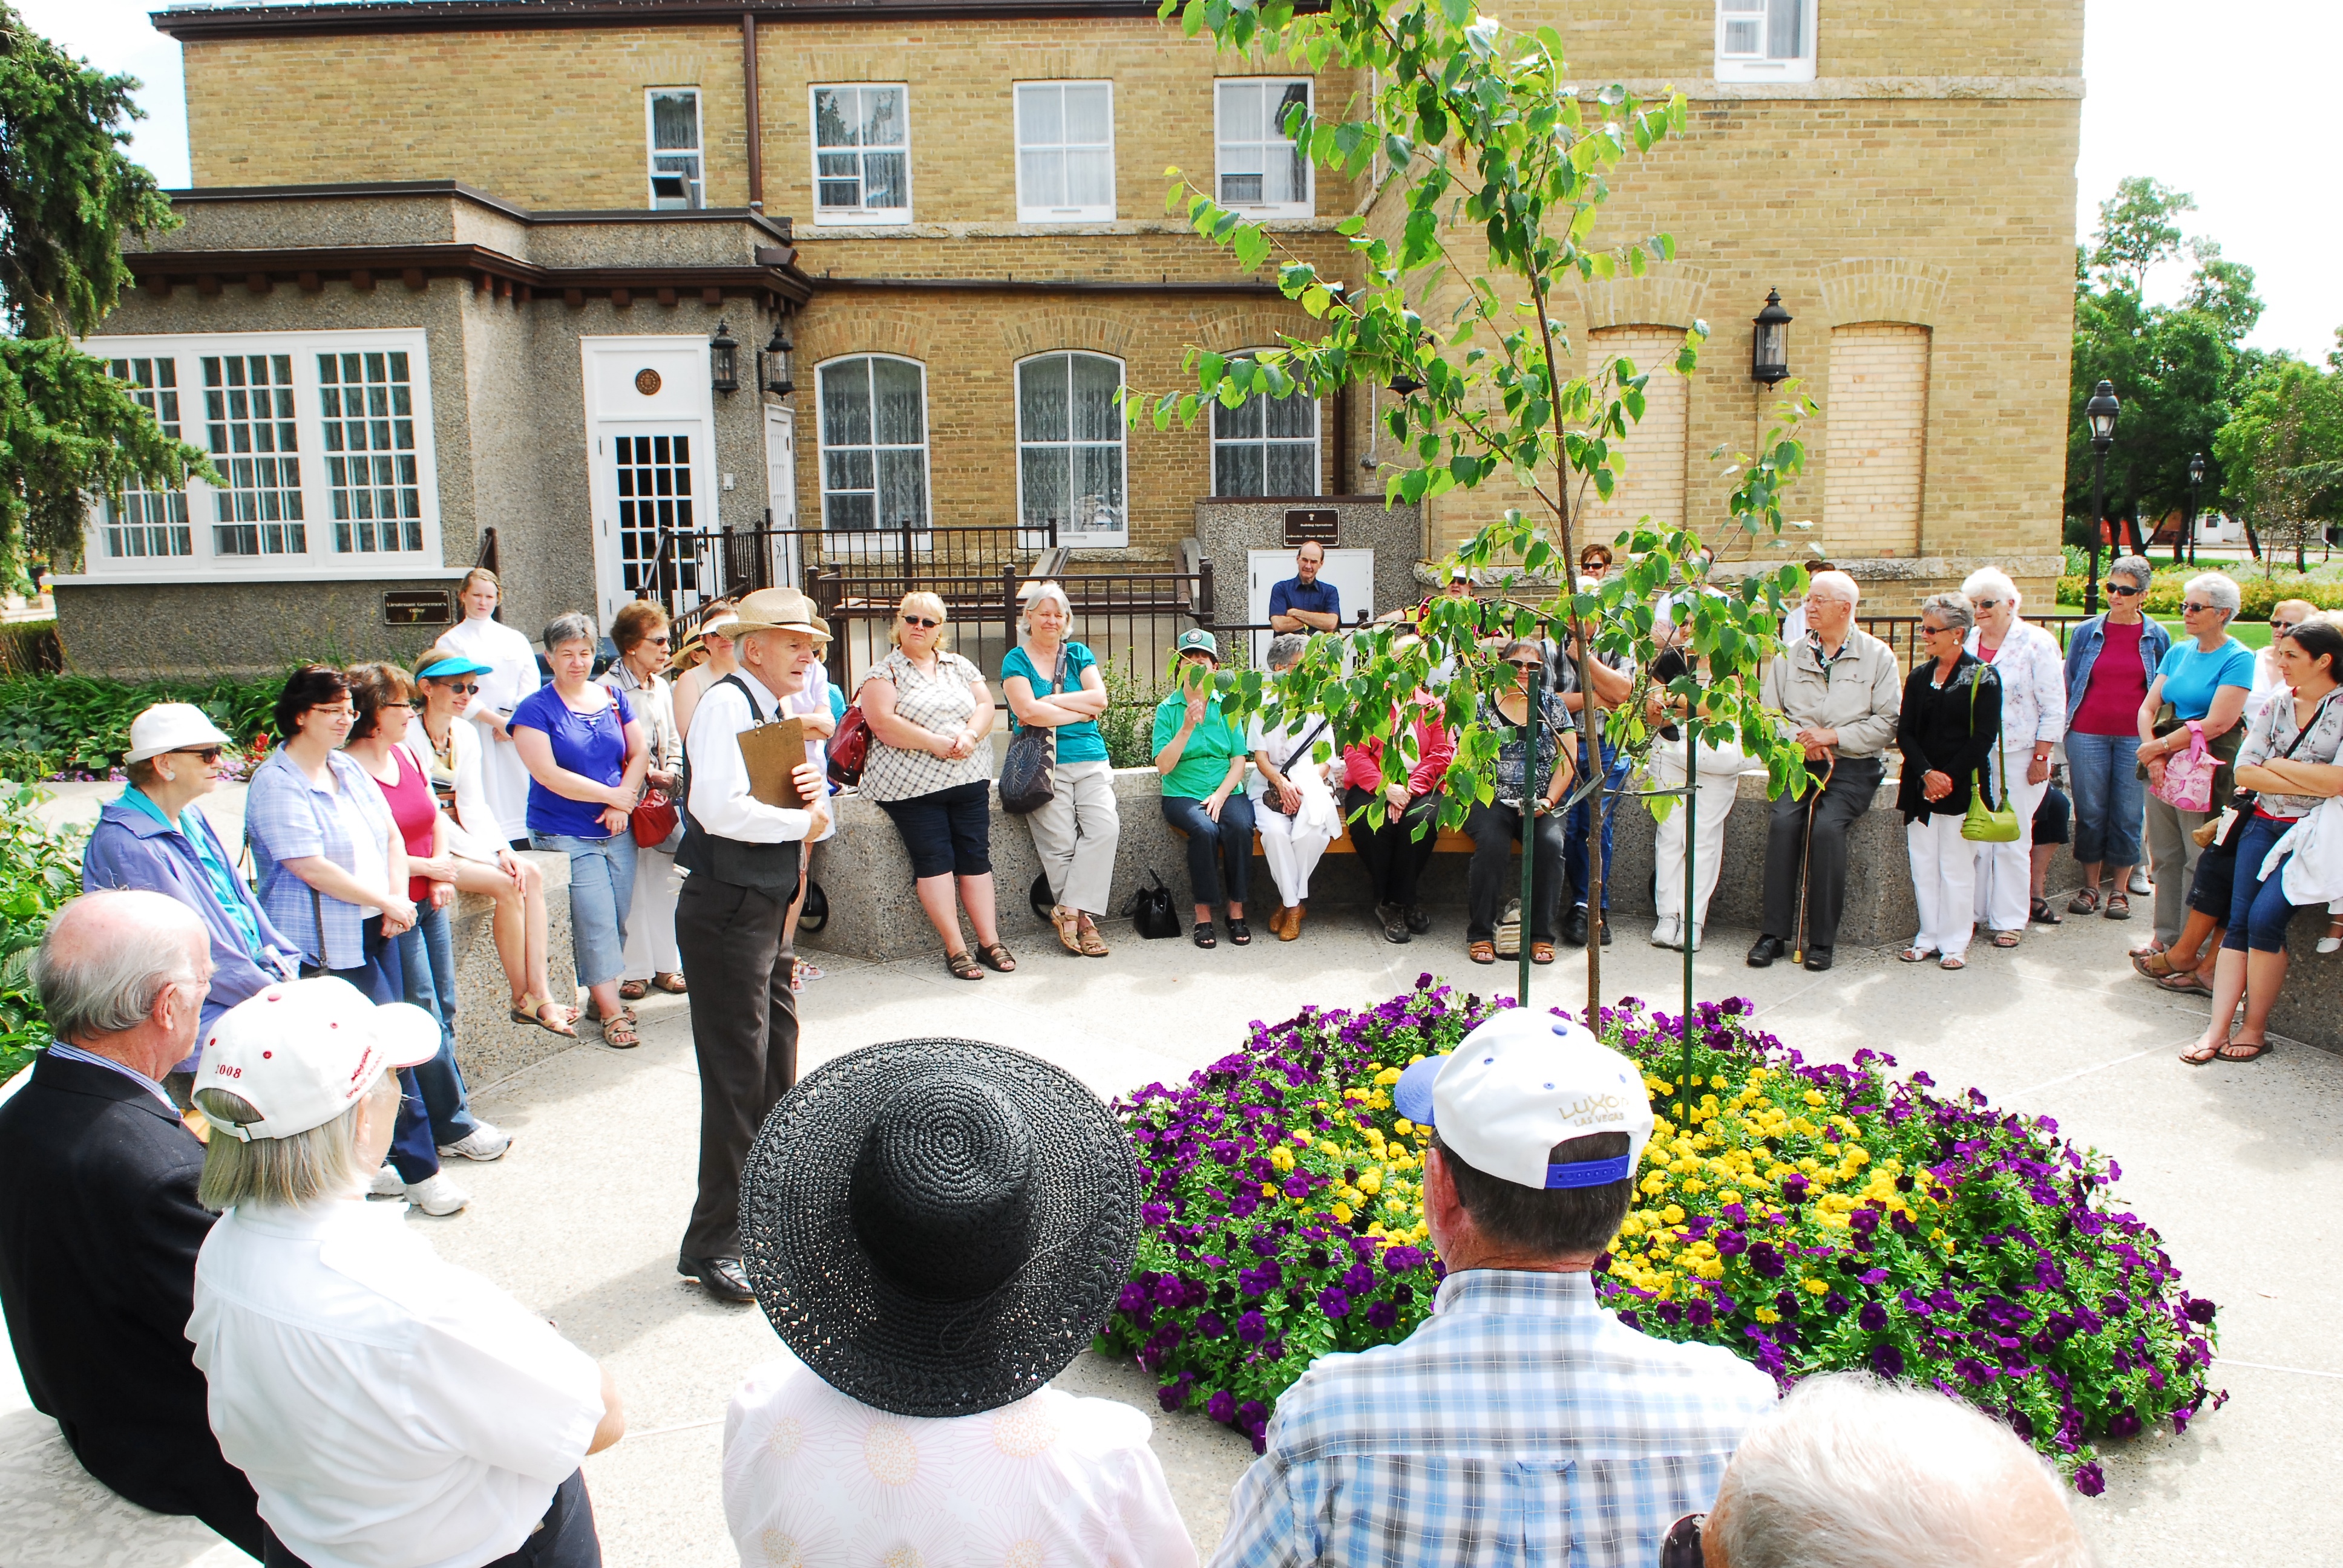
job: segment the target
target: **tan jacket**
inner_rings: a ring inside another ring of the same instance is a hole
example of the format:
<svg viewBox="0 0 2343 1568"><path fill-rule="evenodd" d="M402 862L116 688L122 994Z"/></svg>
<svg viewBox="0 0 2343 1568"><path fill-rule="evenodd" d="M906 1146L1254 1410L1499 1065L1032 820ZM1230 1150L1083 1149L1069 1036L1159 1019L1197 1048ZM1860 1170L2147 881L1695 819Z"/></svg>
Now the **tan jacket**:
<svg viewBox="0 0 2343 1568"><path fill-rule="evenodd" d="M1803 640L1769 663L1761 689L1764 704L1781 714L1781 732L1785 739L1805 728L1831 728L1838 732L1837 754L1845 759L1877 756L1895 739L1899 717L1903 678L1896 656L1887 644L1852 626L1845 645L1825 672L1812 644Z"/></svg>

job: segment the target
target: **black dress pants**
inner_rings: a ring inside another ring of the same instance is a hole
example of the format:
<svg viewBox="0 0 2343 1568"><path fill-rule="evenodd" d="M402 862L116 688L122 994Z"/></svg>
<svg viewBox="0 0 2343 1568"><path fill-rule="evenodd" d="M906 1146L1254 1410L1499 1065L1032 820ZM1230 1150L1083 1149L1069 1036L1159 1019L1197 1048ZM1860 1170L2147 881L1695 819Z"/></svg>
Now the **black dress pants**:
<svg viewBox="0 0 2343 1568"><path fill-rule="evenodd" d="M1848 860L1846 837L1853 824L1870 809L1885 772L1882 759L1841 759L1828 788L1816 801L1812 791L1795 799L1786 794L1772 802L1766 857L1763 934L1797 946L1796 921L1802 865L1805 878L1806 949L1834 949L1843 909ZM1813 785L1820 785L1825 767L1822 762L1808 763ZM1812 845L1807 844L1807 812L1813 809Z"/></svg>
<svg viewBox="0 0 2343 1568"><path fill-rule="evenodd" d="M576 1472L558 1486L540 1523L514 1552L483 1564L481 1568L601 1568L602 1559L592 1509L581 1472ZM308 1568L308 1564L290 1553L266 1525L258 1556L266 1568Z"/></svg>
<svg viewBox="0 0 2343 1568"><path fill-rule="evenodd" d="M1467 942L1493 940L1503 900L1509 892L1518 892L1520 879L1512 864L1511 846L1521 838L1521 810L1515 807L1493 801L1473 804L1465 829L1475 842L1468 879ZM1536 819L1534 829L1534 897L1530 930L1531 940L1555 940L1558 910L1565 881L1565 826L1563 814L1551 811Z"/></svg>
<svg viewBox="0 0 2343 1568"><path fill-rule="evenodd" d="M1344 810L1353 844L1367 870L1376 904L1412 908L1418 902L1417 883L1437 849L1439 795L1435 793L1413 798L1403 813L1387 815L1383 829L1372 829L1364 815L1354 815L1378 798L1379 792L1352 787L1345 791ZM1421 825L1422 838L1414 837Z"/></svg>
<svg viewBox="0 0 2343 1568"><path fill-rule="evenodd" d="M788 961L781 957L780 939L787 901L697 872L688 877L678 899L675 920L678 949L689 990L702 1102L698 1196L681 1247L682 1257L739 1257L739 1211L740 1175L746 1154L769 1111L795 1082L799 1027Z"/></svg>

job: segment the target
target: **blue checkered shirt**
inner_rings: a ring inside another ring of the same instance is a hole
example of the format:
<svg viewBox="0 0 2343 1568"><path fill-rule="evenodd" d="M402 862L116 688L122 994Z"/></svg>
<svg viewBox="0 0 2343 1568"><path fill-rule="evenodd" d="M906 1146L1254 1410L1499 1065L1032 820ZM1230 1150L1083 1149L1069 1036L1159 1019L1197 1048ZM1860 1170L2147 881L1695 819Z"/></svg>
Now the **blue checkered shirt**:
<svg viewBox="0 0 2343 1568"><path fill-rule="evenodd" d="M273 926L301 945L306 960L329 970L349 970L366 963L361 907L317 891L280 863L291 859L320 856L347 871L357 865L346 815L334 794L314 785L279 747L254 771L245 802L246 840L252 849L258 901ZM387 844L393 819L378 787L355 759L337 750L327 758L338 791L367 825L374 840Z"/></svg>
<svg viewBox="0 0 2343 1568"><path fill-rule="evenodd" d="M1519 1564L1547 1568L1653 1568L1664 1533L1679 1516L1708 1508L1741 1434L1777 1397L1772 1379L1722 1348L1657 1342L1624 1326L1597 1305L1589 1274L1477 1270L1450 1275L1440 1287L1434 1315L1401 1344L1322 1359L1281 1399L1262 1456L1240 1480L1213 1568L1274 1568L1304 1563L1405 1568Z"/></svg>

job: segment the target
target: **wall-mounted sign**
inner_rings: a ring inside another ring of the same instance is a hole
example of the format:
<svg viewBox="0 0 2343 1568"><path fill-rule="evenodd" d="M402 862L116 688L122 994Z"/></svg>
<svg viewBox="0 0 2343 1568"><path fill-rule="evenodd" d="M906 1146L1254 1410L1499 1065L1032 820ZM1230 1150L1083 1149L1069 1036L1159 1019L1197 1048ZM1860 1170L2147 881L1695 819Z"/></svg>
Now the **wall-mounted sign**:
<svg viewBox="0 0 2343 1568"><path fill-rule="evenodd" d="M1283 514L1283 543L1290 548L1296 548L1304 543L1313 541L1331 548L1338 542L1339 514L1335 508L1289 508Z"/></svg>
<svg viewBox="0 0 2343 1568"><path fill-rule="evenodd" d="M633 384L638 393L645 397L656 396L662 387L662 378L656 369L646 367L638 371L633 379Z"/></svg>
<svg viewBox="0 0 2343 1568"><path fill-rule="evenodd" d="M383 618L387 625L445 626L452 624L451 602L446 590L387 591L384 597Z"/></svg>

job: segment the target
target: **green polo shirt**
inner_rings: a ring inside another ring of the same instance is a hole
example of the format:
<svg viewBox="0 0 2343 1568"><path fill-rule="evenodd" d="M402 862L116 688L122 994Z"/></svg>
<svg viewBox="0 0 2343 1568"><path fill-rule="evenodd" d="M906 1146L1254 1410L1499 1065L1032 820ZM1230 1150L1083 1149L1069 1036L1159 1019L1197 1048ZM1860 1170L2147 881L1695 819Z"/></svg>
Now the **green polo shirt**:
<svg viewBox="0 0 2343 1568"><path fill-rule="evenodd" d="M1217 694L1208 699L1205 716L1188 738L1178 764L1162 779L1161 792L1166 797L1202 799L1212 794L1228 776L1230 759L1247 755L1245 729L1222 714L1221 700ZM1176 689L1160 702L1154 717L1152 751L1160 752L1179 732L1185 719L1186 699Z"/></svg>

